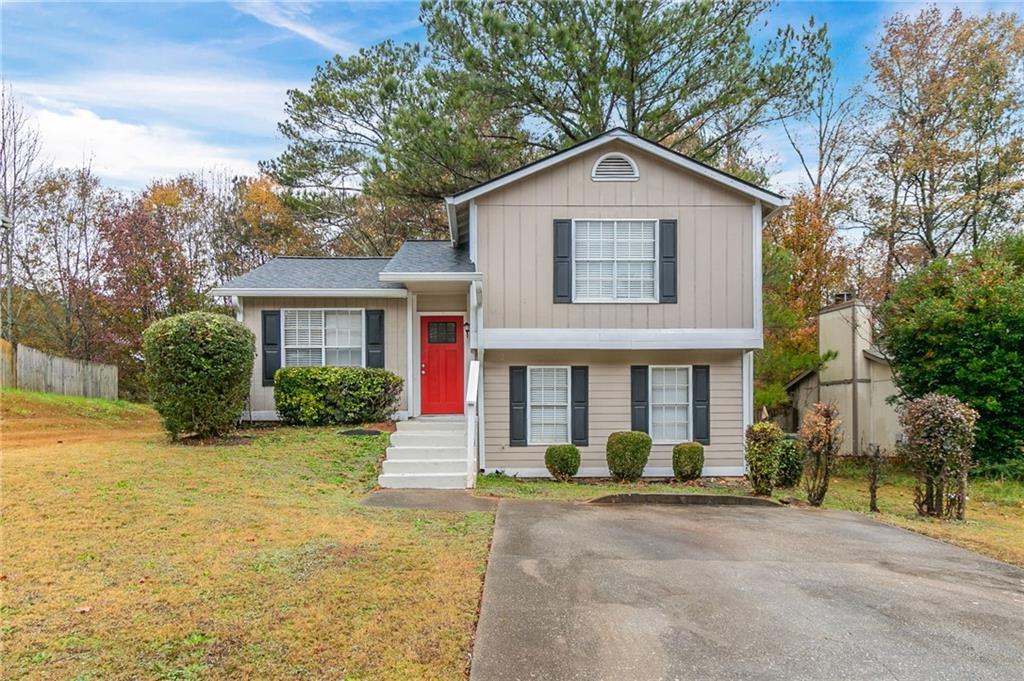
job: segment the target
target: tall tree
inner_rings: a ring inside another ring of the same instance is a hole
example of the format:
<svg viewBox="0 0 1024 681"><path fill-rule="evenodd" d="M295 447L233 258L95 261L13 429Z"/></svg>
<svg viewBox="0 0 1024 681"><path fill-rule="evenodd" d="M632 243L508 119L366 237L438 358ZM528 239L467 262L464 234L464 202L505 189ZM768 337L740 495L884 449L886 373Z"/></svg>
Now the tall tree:
<svg viewBox="0 0 1024 681"><path fill-rule="evenodd" d="M755 39L754 30L772 5L765 0L742 0L732 3L599 0L562 0L516 3L466 3L455 0L428 0L421 11L430 44L447 70L471 75L466 84L478 92L485 92L532 123L524 129L531 144L551 152L619 125L640 135L713 162L734 139L803 109L825 42L825 29L811 26L799 31L788 25L764 40Z"/></svg>
<svg viewBox="0 0 1024 681"><path fill-rule="evenodd" d="M26 225L25 243L17 255L27 288L36 294L34 300L47 308L46 313L38 317L46 327L35 332L35 337L47 339L47 346L38 349L81 359L94 359L100 350L95 337L98 326L97 293L100 289L99 255L101 248L99 221L118 201L117 193L103 187L98 177L87 167L54 169L43 174L34 188L23 218ZM137 251L135 257L140 257L146 251Z"/></svg>
<svg viewBox="0 0 1024 681"><path fill-rule="evenodd" d="M867 105L877 118L866 138L874 173L868 188L867 219L871 237L885 244L887 290L900 271L959 251L976 249L985 241L1021 223L1024 186L1024 25L1016 14L1003 13L966 18L957 8L946 15L937 7L928 7L912 17L900 13L887 21L881 39L871 54L872 86Z"/></svg>
<svg viewBox="0 0 1024 681"><path fill-rule="evenodd" d="M16 100L12 88L6 83L0 82L0 213L5 218L0 233L2 241L0 285L4 287L4 294L0 301L0 333L11 342L17 342L15 320L19 315L19 295L16 299L16 291L23 292L15 275L16 261L15 253L20 249L19 236L23 219L39 169L40 144L38 130L23 108Z"/></svg>

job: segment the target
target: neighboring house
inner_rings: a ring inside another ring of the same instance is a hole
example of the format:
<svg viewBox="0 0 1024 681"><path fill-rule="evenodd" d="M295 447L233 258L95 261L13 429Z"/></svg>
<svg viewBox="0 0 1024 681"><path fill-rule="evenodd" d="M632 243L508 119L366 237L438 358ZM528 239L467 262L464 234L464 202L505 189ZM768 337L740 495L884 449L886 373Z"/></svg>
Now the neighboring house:
<svg viewBox="0 0 1024 681"><path fill-rule="evenodd" d="M832 351L837 354L819 370L805 372L786 385L791 403L787 427L795 432L807 410L816 402L831 402L837 404L845 436L841 451L843 455L866 454L868 445L877 444L890 452L894 450L899 435L896 408L886 400L897 392L889 362L873 343L873 322L870 310L864 303L845 293L836 295L834 302L818 312L818 349L821 354Z"/></svg>
<svg viewBox="0 0 1024 681"><path fill-rule="evenodd" d="M406 379L398 420L380 483L385 486L470 486L477 469L522 476L545 476L544 451L549 444L571 442L581 447L581 476L607 476L605 445L610 432L633 429L651 433L654 443L646 475L671 475L671 446L693 439L705 444L705 475L743 475L743 430L753 419L753 351L762 347L761 241L763 220L789 200L622 130L618 128L446 199L451 240L406 242L392 258L278 258L212 291L236 299L240 318L258 335L258 352L250 402L252 418L274 418L273 375L278 366L338 364L385 367ZM425 420L426 415L458 415Z"/></svg>

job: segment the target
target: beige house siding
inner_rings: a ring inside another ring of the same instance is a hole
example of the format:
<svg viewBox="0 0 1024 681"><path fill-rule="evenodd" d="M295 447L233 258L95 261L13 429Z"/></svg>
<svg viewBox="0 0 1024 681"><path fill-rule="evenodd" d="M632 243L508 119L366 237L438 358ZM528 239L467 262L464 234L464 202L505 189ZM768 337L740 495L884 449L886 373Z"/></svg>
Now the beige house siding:
<svg viewBox="0 0 1024 681"><path fill-rule="evenodd" d="M630 429L630 365L682 365L705 364L710 365L710 427L711 443L705 450L705 466L715 468L743 468L743 421L742 353L738 351L491 351L484 355L485 467L489 470L543 469L545 446L509 447L509 367L517 365L589 365L589 446L581 447L581 469L606 468L605 445L609 433ZM647 468L671 469L671 445L654 445Z"/></svg>
<svg viewBox="0 0 1024 681"><path fill-rule="evenodd" d="M753 328L753 200L636 149L616 144L586 153L476 199L477 269L483 273L484 314L488 328ZM553 220L561 218L628 218L677 219L679 303L672 304L587 303L553 304ZM590 172L597 158L612 151L623 151L638 164L640 179L634 182L592 182Z"/></svg>
<svg viewBox="0 0 1024 681"><path fill-rule="evenodd" d="M406 300L398 298L246 298L242 298L243 322L256 336L256 355L251 384L250 398L251 410L255 412L271 412L275 410L273 388L262 386L262 348L261 311L266 310L281 310L291 308L359 308L384 310L385 346L385 368L406 379L407 375L407 323ZM408 401L404 387L399 409L403 411L408 410Z"/></svg>

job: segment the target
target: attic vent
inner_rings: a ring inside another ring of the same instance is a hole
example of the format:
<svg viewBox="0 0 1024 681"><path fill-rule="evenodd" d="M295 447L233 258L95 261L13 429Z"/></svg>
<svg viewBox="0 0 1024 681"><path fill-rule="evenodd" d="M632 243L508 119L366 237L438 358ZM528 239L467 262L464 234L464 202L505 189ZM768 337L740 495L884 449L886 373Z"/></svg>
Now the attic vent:
<svg viewBox="0 0 1024 681"><path fill-rule="evenodd" d="M639 179L637 166L631 158L621 153L610 153L599 158L593 167L592 176L592 181L635 181Z"/></svg>

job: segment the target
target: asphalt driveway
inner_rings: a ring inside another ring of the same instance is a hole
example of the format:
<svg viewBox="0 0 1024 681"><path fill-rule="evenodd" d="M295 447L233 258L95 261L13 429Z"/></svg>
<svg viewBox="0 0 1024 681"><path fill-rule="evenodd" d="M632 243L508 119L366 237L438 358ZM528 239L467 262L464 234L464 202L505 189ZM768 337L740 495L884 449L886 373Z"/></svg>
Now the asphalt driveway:
<svg viewBox="0 0 1024 681"><path fill-rule="evenodd" d="M503 500L499 505L472 665L472 681L599 679L641 681L659 679L778 679L795 680L860 679L1014 679L1024 678L1024 570L851 513L780 508L697 506L602 506Z"/></svg>

